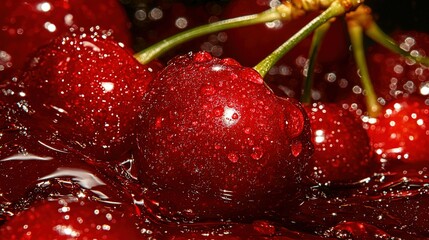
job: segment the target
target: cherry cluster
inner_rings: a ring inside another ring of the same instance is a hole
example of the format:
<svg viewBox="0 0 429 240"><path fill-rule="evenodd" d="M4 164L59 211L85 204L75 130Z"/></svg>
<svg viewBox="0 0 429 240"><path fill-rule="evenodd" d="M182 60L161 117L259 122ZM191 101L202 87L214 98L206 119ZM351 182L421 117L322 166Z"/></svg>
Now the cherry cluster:
<svg viewBox="0 0 429 240"><path fill-rule="evenodd" d="M407 29L391 23L393 30L386 34L377 26L376 2L350 1L256 1L234 0L189 1L147 0L124 1L4 0L0 7L0 239L382 239L425 239L429 237L428 191L429 129L429 33L421 29Z"/></svg>

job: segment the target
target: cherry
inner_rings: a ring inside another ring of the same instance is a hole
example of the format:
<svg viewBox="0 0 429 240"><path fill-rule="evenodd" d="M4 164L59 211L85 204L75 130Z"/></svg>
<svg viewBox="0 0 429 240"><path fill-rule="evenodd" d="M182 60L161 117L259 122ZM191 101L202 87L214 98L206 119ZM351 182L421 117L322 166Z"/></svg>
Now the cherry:
<svg viewBox="0 0 429 240"><path fill-rule="evenodd" d="M81 199L70 197L52 201L43 201L37 204L15 216L0 228L0 239L139 239L143 236L135 224L135 219L126 212L120 209L100 202L90 201L86 201Z"/></svg>
<svg viewBox="0 0 429 240"><path fill-rule="evenodd" d="M294 201L304 189L299 183L305 177L309 164L309 157L312 151L308 118L301 106L295 101L276 97L263 83L261 76L254 69L243 67L233 59L221 59L213 57L208 52L198 52L180 56L171 61L150 84L148 92L145 96L137 138L139 148L136 160L140 167L139 179L147 190L147 194L168 218L176 216L181 220L210 219L230 219L250 218L265 215L280 205L287 204Z"/></svg>
<svg viewBox="0 0 429 240"><path fill-rule="evenodd" d="M350 182L359 180L369 176L374 167L370 142L367 132L363 127L360 119L350 112L337 104L331 103L318 103L303 105L310 119L312 134L312 140L315 150L312 158L315 165L313 175L316 181L323 183L326 182Z"/></svg>
<svg viewBox="0 0 429 240"><path fill-rule="evenodd" d="M69 30L70 27L78 28L83 27L88 29L93 27L94 28L107 31L106 33L114 35L117 40L122 42L126 45L131 47L131 35L129 31L130 26L128 18L120 3L116 0L96 1L76 0L72 1L58 0L32 0L28 1L18 0L6 0L0 2L0 77L0 81L5 79L23 67L29 56L40 47L48 43L54 38Z"/></svg>
<svg viewBox="0 0 429 240"><path fill-rule="evenodd" d="M422 97L410 97L393 100L384 107L381 115L368 124L368 133L375 151L380 158L386 160L393 162L398 161L406 163L415 162L426 162L428 159L428 150L426 146L429 142L428 118L429 108L429 103Z"/></svg>
<svg viewBox="0 0 429 240"><path fill-rule="evenodd" d="M133 58L130 51L121 44L98 32L81 32L77 31L58 37L48 45L42 48L35 54L18 82L23 87L28 103L39 114L35 114L36 121L48 122L47 126L56 131L59 137L85 154L103 160L112 161L129 151L132 145L134 127L137 122L140 109L141 98L146 91L147 85L159 66L156 63L152 64L142 65Z"/></svg>
<svg viewBox="0 0 429 240"><path fill-rule="evenodd" d="M429 96L429 71L428 67L400 55L392 52L380 45L376 44L369 48L367 58L370 74L373 79L374 87L378 95L386 101L389 101L401 96L418 95ZM429 52L429 34L424 32L410 31L397 31L392 34L392 38L397 42L402 49L408 52L412 55L426 56Z"/></svg>

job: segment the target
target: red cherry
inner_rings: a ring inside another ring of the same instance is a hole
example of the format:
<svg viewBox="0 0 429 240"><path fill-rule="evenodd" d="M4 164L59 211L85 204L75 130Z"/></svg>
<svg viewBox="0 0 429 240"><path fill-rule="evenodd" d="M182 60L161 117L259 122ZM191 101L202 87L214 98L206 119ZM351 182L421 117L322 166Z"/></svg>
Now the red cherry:
<svg viewBox="0 0 429 240"><path fill-rule="evenodd" d="M108 205L100 202L85 201L77 198L65 198L60 200L50 201L43 201L37 204L15 216L0 228L0 239L32 239L36 240L47 239L128 239L141 239L142 235L137 227L135 223L135 219L126 212Z"/></svg>
<svg viewBox="0 0 429 240"><path fill-rule="evenodd" d="M368 49L367 60L370 73L376 91L378 95L387 101L403 96L416 95L422 95L429 99L429 69L428 67L406 58L396 53L394 53L380 45L376 44ZM429 34L425 32L407 31L397 31L392 34L392 38L397 42L402 49L408 52L412 55L416 55L425 56L429 55Z"/></svg>
<svg viewBox="0 0 429 240"><path fill-rule="evenodd" d="M368 124L368 133L375 151L380 158L392 162L398 161L406 163L409 162L428 162L429 150L427 147L429 143L429 101L422 97L410 97L408 98L402 98L394 100L385 105L382 113L379 117L375 119L375 123Z"/></svg>
<svg viewBox="0 0 429 240"><path fill-rule="evenodd" d="M30 55L40 47L50 42L50 40L68 31L72 27L78 28L82 27L87 29L92 28L104 30L108 33L113 35L118 41L122 41L126 46L131 46L131 35L129 30L130 24L127 16L119 1L115 0L92 1L80 0L67 1L65 0L31 0L27 1L19 0L3 0L0 4L0 80L5 79L15 71L20 70L24 65Z"/></svg>
<svg viewBox="0 0 429 240"><path fill-rule="evenodd" d="M24 89L28 103L37 114L33 116L38 121L45 123L57 132L58 136L66 142L80 150L85 154L103 160L114 160L130 150L133 140L134 127L137 122L141 103L141 99L158 65L153 68L149 65L140 65L122 44L96 32L67 34L56 39L51 43L37 52L19 80Z"/></svg>
<svg viewBox="0 0 429 240"><path fill-rule="evenodd" d="M307 171L309 156L312 151L308 118L301 106L297 102L276 97L263 83L261 76L254 69L243 67L233 59L217 59L204 51L175 58L150 84L141 116L142 121L137 134L139 149L136 160L140 166L140 180L144 187L148 189L147 193L165 214L191 219L223 218L249 218L266 214L277 206L293 202L304 188L299 184Z"/></svg>
<svg viewBox="0 0 429 240"><path fill-rule="evenodd" d="M314 103L311 105L305 105L305 109L310 119L312 134L312 140L315 150L312 158L315 165L313 176L319 182L343 182L356 181L368 177L373 169L374 165L372 155L372 151L368 135L361 122L356 116L347 110L336 104L322 103Z"/></svg>

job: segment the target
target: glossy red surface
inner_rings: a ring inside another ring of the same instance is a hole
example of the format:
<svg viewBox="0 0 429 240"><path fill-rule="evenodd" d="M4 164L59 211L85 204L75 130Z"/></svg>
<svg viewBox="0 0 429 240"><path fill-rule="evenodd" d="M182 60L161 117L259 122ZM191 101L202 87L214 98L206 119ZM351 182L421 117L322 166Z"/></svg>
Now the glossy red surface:
<svg viewBox="0 0 429 240"><path fill-rule="evenodd" d="M15 85L21 86L20 93L36 113L29 113L38 121L45 122L47 127L51 129L62 139L87 155L106 161L116 159L130 150L133 140L134 126L138 121L138 115L141 110L141 99L146 91L146 87L157 70L148 65L144 66L138 63L132 56L132 52L121 44L98 32L92 32L84 33L78 32L60 36L34 54L29 65L25 69Z"/></svg>
<svg viewBox="0 0 429 240"><path fill-rule="evenodd" d="M427 142L429 138L427 126L428 104L426 96L415 97L407 84L393 86L402 94L383 96L384 112L376 119L365 118L363 91L346 86L343 91L319 90L334 100L353 91L353 100L339 106L320 102L312 109L303 107L295 100L276 97L253 69L243 67L241 61L217 58L202 52L177 57L163 70L159 64L143 66L135 62L128 49L106 35L82 34L77 30L73 34L58 39L38 54L24 76L0 81L0 239L37 239L68 238L147 239L386 239L427 239L429 235ZM425 82L426 67L395 58L392 63L403 67L405 75L392 75L389 67L381 78L408 78L415 85ZM376 57L381 61L369 67L382 71L391 58L388 54ZM419 33L411 32L406 41L417 40L421 54L426 45ZM108 141L110 152L97 143L119 137L122 142ZM356 111L367 129L368 134L349 112ZM375 152L376 161L380 168L371 169L371 152ZM358 76L354 67L343 69ZM347 79L348 83L358 85L358 79ZM376 85L376 91L383 92L383 85ZM317 134L322 129L325 135Z"/></svg>
<svg viewBox="0 0 429 240"><path fill-rule="evenodd" d="M429 143L429 102L423 97L414 97L396 99L388 103L384 108L382 114L371 123L368 124L368 132L374 149L379 157L388 163L398 161L406 163L413 162L420 162L427 163L428 159L429 151L427 147Z"/></svg>
<svg viewBox="0 0 429 240"><path fill-rule="evenodd" d="M17 75L16 72L20 70L28 60L30 54L42 46L49 43L51 39L69 31L70 28L84 28L88 30L92 28L111 34L119 41L130 47L132 43L130 31L129 30L131 26L125 11L118 0L103 0L99 1L77 0L68 1L64 0L5 0L0 2L0 82L8 77Z"/></svg>
<svg viewBox="0 0 429 240"><path fill-rule="evenodd" d="M46 201L35 204L28 209L18 214L11 220L6 223L0 230L0 239L32 239L36 240L49 239L113 239L117 240L122 239L139 239L141 235L135 224L135 219L127 215L125 211L118 210L111 206L99 202L87 201L76 198L71 197L58 200Z"/></svg>
<svg viewBox="0 0 429 240"><path fill-rule="evenodd" d="M312 150L310 139L309 121L303 110L296 101L278 98L263 84L263 80L254 69L243 67L235 60L214 58L208 52L198 52L193 54L183 55L172 60L149 85L148 93L145 97L142 115L137 137L139 148L136 160L140 167L140 179L149 196L166 211L167 217L176 215L191 219L244 219L254 216L264 216L277 207L295 201L300 192L300 183L310 166L308 160Z"/></svg>
<svg viewBox="0 0 429 240"><path fill-rule="evenodd" d="M321 183L331 182L338 183L343 183L356 181L371 175L375 169L377 164L373 156L373 152L368 135L363 127L360 119L349 111L338 104L330 103L318 103L305 105L305 109L310 119L312 134L312 140L315 150L312 158L315 165L313 175L315 180Z"/></svg>
<svg viewBox="0 0 429 240"><path fill-rule="evenodd" d="M378 96L388 101L405 96L415 95L419 95L429 99L429 71L428 67L424 65L392 52L380 45L374 45L368 49L368 55L367 59L369 68L374 84ZM427 56L429 53L429 34L425 32L396 30L391 37L399 44L400 48L407 52L413 56Z"/></svg>

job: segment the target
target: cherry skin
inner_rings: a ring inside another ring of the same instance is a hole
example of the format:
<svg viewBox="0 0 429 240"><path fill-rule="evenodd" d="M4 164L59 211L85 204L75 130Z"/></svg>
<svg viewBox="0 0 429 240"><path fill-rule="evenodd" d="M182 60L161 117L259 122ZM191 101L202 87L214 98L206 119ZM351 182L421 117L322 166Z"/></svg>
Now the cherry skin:
<svg viewBox="0 0 429 240"><path fill-rule="evenodd" d="M382 114L376 118L374 123L368 124L368 132L374 149L378 156L382 159L389 161L393 163L397 161L405 163L427 162L429 151L427 147L429 143L429 105L424 97L414 97L402 98L390 102L384 106Z"/></svg>
<svg viewBox="0 0 429 240"><path fill-rule="evenodd" d="M83 153L101 160L110 161L114 160L131 149L134 129L140 110L141 99L146 91L147 86L159 65L142 65L136 61L129 50L107 36L96 32L76 32L61 36L35 53L19 81L28 102L37 114L35 115L36 121L48 122L47 126L56 131L60 138Z"/></svg>
<svg viewBox="0 0 429 240"><path fill-rule="evenodd" d="M4 225L0 229L0 239L32 239L36 240L47 239L131 239L141 239L142 235L135 224L135 219L130 216L124 211L100 202L88 201L72 197L51 201L43 201L16 215Z"/></svg>
<svg viewBox="0 0 429 240"><path fill-rule="evenodd" d="M136 159L140 169L139 179L144 187L148 189L147 194L167 217L178 216L180 220L250 218L266 214L277 206L293 202L304 188L300 183L308 169L309 157L312 151L308 118L300 104L295 101L276 97L263 83L261 76L254 69L243 67L235 60L214 58L208 52L198 52L180 56L171 61L149 85L148 93L144 98L143 110L141 116L142 121L137 132L139 150Z"/></svg>
<svg viewBox="0 0 429 240"><path fill-rule="evenodd" d="M322 183L328 182L341 183L356 181L365 178L369 176L374 165L369 137L360 120L352 113L338 105L333 103L319 103L321 102L308 105L304 105L307 113L310 119L312 134L312 140L315 150L312 158L315 165L313 176L317 182Z"/></svg>
<svg viewBox="0 0 429 240"><path fill-rule="evenodd" d="M95 1L77 0L72 1L60 0L32 0L28 1L18 0L5 0L0 3L0 81L5 79L23 67L29 56L32 53L42 46L49 43L52 39L66 32L72 27L78 28L83 27L88 29L92 27L104 30L126 45L131 46L130 24L125 11L118 0Z"/></svg>
<svg viewBox="0 0 429 240"><path fill-rule="evenodd" d="M377 95L386 101L390 101L399 97L413 95L420 95L429 98L429 70L427 66L417 63L387 49L382 46L377 44L368 49L367 63L369 68L370 73ZM392 37L399 45L402 49L413 55L418 54L421 56L427 56L429 53L429 34L425 32L409 31L397 31L392 33Z"/></svg>

